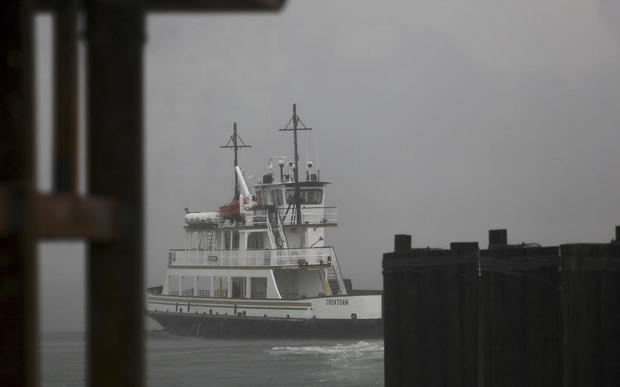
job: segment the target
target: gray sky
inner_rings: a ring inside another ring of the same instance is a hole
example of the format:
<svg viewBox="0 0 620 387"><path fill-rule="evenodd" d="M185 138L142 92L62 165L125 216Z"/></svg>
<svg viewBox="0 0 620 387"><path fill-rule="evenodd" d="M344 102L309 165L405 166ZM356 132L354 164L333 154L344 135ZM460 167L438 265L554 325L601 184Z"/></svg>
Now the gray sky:
<svg viewBox="0 0 620 387"><path fill-rule="evenodd" d="M276 131L288 121L294 101L305 124L314 128L312 134L302 133L302 161L318 159L321 176L332 182L327 195L328 203L338 207L339 228L328 233L328 243L335 245L344 275L353 279L354 287L381 288L381 254L392 249L394 233L414 233L414 245L444 247L451 241L479 241L485 247L488 228L508 227L509 242L608 242L620 217L620 155L620 3L614 0L434 1L313 1L290 1L282 14L270 15L153 16L148 18L148 40L145 48L146 68L146 285L160 285L164 274L168 247L183 247L183 208L213 210L232 198L231 152L218 149L227 141L236 120L243 139L254 147L241 153L240 163L250 176L262 176L269 156L292 154L292 138ZM83 245L57 243L41 245L41 309L44 330L83 328ZM41 189L50 188L49 70L40 69L39 76L39 175ZM49 61L49 19L39 18L39 64Z"/></svg>

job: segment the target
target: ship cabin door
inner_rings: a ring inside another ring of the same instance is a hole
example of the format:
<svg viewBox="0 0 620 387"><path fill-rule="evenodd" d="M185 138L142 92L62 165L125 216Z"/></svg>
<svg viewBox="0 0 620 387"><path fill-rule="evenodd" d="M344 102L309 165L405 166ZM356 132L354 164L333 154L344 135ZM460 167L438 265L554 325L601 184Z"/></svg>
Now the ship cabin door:
<svg viewBox="0 0 620 387"><path fill-rule="evenodd" d="M250 277L251 287L251 298L257 298L262 299L267 298L267 278L263 277Z"/></svg>
<svg viewBox="0 0 620 387"><path fill-rule="evenodd" d="M231 278L232 286L232 298L246 298L246 278L244 277L233 277Z"/></svg>

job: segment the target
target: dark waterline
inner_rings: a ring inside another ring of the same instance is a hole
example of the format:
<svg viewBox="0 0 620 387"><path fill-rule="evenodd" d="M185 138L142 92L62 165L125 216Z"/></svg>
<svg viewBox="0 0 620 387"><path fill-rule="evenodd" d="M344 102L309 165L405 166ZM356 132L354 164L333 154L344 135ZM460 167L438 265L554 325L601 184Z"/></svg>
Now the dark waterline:
<svg viewBox="0 0 620 387"><path fill-rule="evenodd" d="M278 340L212 340L173 336L162 331L148 332L146 342L147 386L198 386L211 385L234 386L252 385L261 386L288 386L292 385L317 386L374 386L383 385L383 340L354 341ZM84 336L80 333L43 334L41 345L41 376L42 386L84 386Z"/></svg>

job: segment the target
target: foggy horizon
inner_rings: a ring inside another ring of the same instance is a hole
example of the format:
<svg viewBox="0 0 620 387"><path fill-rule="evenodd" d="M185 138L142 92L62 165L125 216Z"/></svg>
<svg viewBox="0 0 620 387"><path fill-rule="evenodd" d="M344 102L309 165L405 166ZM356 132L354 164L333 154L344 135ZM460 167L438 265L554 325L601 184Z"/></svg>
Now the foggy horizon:
<svg viewBox="0 0 620 387"><path fill-rule="evenodd" d="M535 242L547 245L584 242L609 242L620 219L620 175L618 149L620 136L620 3L609 0L588 2L543 0L515 3L478 0L464 4L454 1L440 3L391 1L378 8L374 2L290 1L279 14L156 15L148 17L144 83L145 119L145 287L162 284L169 248L183 247L183 209L214 210L231 200L233 188L232 152L221 148L231 136L233 122L238 122L239 134L251 148L240 151L240 165L253 183L265 173L267 161L274 156L292 157L292 136L277 131L290 120L292 103L296 103L299 116L312 131L300 133L300 162L313 161L328 184L326 195L327 205L338 207L338 228L327 230L326 244L334 246L345 278L351 278L355 288L381 289L381 254L392 251L394 233L413 234L414 247L448 247L451 241L475 241L486 248L488 229L508 228L508 243ZM85 330L84 326L84 243L48 242L39 244L41 331ZM38 187L44 191L51 188L50 17L40 15L37 20Z"/></svg>

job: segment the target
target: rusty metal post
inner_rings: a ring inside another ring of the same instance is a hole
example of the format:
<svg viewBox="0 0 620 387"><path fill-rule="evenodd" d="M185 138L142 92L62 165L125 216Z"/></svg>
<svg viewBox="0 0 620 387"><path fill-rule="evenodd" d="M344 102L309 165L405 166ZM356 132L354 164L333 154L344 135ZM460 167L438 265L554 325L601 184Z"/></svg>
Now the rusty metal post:
<svg viewBox="0 0 620 387"><path fill-rule="evenodd" d="M89 352L87 378L91 386L144 386L143 321L143 155L142 80L144 32L145 25L143 3L139 0L90 0L86 2L88 47L87 55L88 153L89 177L88 186L89 194L116 198L121 218L117 238L109 242L90 242L88 246L88 342Z"/></svg>
<svg viewBox="0 0 620 387"><path fill-rule="evenodd" d="M55 124L54 147L54 187L57 192L66 192L77 193L78 189L78 88L77 29L78 7L77 0L58 0L54 14L54 48L53 52L54 60L54 120Z"/></svg>
<svg viewBox="0 0 620 387"><path fill-rule="evenodd" d="M33 85L33 29L32 2L24 0L5 0L0 3L0 186L11 191L14 200L0 216L7 218L8 228L14 230L0 238L0 386L36 386L38 377L37 352L38 317L37 310L37 286L35 245L30 214L30 195L34 187L34 182Z"/></svg>

